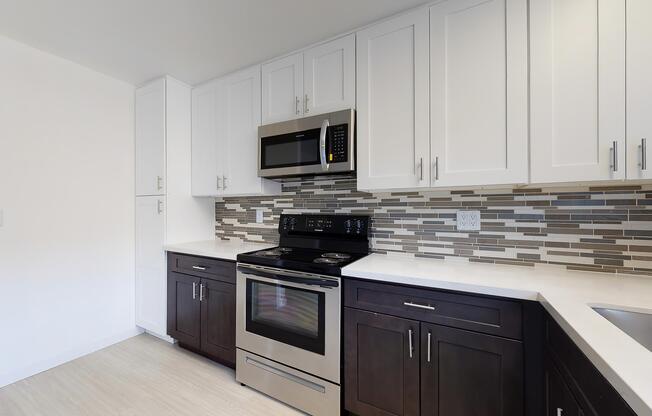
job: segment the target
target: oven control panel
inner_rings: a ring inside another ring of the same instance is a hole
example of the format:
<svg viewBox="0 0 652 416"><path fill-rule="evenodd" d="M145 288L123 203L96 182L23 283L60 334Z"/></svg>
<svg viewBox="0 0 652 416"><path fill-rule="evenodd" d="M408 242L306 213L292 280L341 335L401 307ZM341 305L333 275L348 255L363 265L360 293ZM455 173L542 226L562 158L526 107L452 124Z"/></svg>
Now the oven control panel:
<svg viewBox="0 0 652 416"><path fill-rule="evenodd" d="M331 215L304 215L282 214L279 223L279 232L282 234L301 233L305 233L329 235L344 235L366 237L368 233L369 221L369 217L365 216Z"/></svg>

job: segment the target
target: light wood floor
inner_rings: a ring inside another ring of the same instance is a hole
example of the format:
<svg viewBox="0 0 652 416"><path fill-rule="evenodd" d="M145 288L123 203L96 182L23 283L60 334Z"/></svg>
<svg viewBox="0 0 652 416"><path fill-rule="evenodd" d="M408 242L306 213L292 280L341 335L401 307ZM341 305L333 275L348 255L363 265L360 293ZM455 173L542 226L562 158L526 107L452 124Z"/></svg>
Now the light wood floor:
<svg viewBox="0 0 652 416"><path fill-rule="evenodd" d="M94 416L98 415L143 416L148 415L165 416L240 415L244 416L297 415L303 414L236 382L234 371L148 335L141 335L0 389L0 416Z"/></svg>

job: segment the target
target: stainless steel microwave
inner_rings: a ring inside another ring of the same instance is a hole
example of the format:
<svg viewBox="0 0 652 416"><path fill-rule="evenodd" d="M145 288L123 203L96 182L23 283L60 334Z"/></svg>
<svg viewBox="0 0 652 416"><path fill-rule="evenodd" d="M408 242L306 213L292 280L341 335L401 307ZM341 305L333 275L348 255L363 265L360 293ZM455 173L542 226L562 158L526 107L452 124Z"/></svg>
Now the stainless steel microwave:
<svg viewBox="0 0 652 416"><path fill-rule="evenodd" d="M355 110L346 110L261 126L258 129L258 176L269 178L289 176L351 172L355 170Z"/></svg>

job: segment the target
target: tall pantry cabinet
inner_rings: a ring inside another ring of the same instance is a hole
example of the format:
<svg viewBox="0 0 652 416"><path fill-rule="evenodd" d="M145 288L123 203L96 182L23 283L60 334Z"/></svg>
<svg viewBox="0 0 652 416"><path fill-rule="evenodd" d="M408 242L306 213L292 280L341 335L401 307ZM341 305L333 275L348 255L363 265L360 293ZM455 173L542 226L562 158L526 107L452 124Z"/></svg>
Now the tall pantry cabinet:
<svg viewBox="0 0 652 416"><path fill-rule="evenodd" d="M214 238L214 207L212 199L199 199L191 197L191 87L169 77L165 77L150 82L136 90L135 104L136 190L135 212L136 224L136 269L136 322L138 326L153 334L164 337L166 333L166 300L167 286L165 244L171 243Z"/></svg>

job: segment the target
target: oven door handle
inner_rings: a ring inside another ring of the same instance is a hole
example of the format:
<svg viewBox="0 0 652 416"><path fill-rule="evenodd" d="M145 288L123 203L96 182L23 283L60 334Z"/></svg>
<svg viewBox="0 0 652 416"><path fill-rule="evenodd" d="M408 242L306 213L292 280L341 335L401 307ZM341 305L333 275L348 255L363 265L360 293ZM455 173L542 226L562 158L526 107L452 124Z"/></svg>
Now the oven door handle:
<svg viewBox="0 0 652 416"><path fill-rule="evenodd" d="M241 265L238 266L238 270L245 274L253 275L267 278L310 286L318 286L328 288L334 288L339 286L339 282L337 280L319 277L307 277L295 276L287 274L275 273Z"/></svg>
<svg viewBox="0 0 652 416"><path fill-rule="evenodd" d="M327 130L330 124L328 119L325 119L322 123L320 131L320 156L321 166L323 171L328 171L330 166L327 161L326 152L326 138Z"/></svg>

